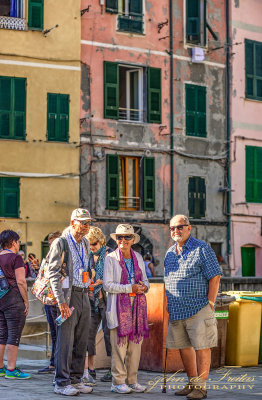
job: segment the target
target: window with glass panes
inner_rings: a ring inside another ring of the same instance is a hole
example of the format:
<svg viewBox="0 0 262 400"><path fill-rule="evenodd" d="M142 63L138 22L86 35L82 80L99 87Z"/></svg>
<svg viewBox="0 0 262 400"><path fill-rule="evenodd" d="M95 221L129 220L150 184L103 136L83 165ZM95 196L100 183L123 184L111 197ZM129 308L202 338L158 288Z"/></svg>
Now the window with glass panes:
<svg viewBox="0 0 262 400"><path fill-rule="evenodd" d="M246 201L251 202L262 203L262 147L246 146Z"/></svg>
<svg viewBox="0 0 262 400"><path fill-rule="evenodd" d="M69 138L69 95L64 94L47 93L47 137L48 141L54 141L67 142Z"/></svg>
<svg viewBox="0 0 262 400"><path fill-rule="evenodd" d="M144 157L142 162L141 158L128 156L124 156L109 154L106 159L107 161L107 209L112 209L116 210L120 209L125 210L141 210L141 209L150 211L155 209L155 171L154 158L148 157Z"/></svg>
<svg viewBox="0 0 262 400"><path fill-rule="evenodd" d="M202 137L206 137L206 87L196 85L186 84L185 88L186 106L186 135Z"/></svg>
<svg viewBox="0 0 262 400"><path fill-rule="evenodd" d="M0 138L7 139L11 139L24 140L26 135L25 131L26 125L26 79L22 78L6 77L0 76Z"/></svg>
<svg viewBox="0 0 262 400"><path fill-rule="evenodd" d="M148 67L144 68L136 66L127 66L112 62L104 61L104 117L117 120L122 119L130 121L157 123L161 124L161 69ZM147 82L147 87L144 86L145 79ZM145 100L144 92L148 93Z"/></svg>
<svg viewBox="0 0 262 400"><path fill-rule="evenodd" d="M188 43L203 46L206 44L206 0L186 0L186 40Z"/></svg>
<svg viewBox="0 0 262 400"><path fill-rule="evenodd" d="M246 89L246 97L248 98L262 101L262 42L251 41L246 39L245 42L245 55Z"/></svg>
<svg viewBox="0 0 262 400"><path fill-rule="evenodd" d="M19 196L20 192L19 185L19 178L0 177L0 217L8 217L19 218Z"/></svg>
<svg viewBox="0 0 262 400"><path fill-rule="evenodd" d="M205 217L206 209L206 190L205 179L200 177L189 177L188 188L188 201L189 217L192 218L198 219L203 218Z"/></svg>

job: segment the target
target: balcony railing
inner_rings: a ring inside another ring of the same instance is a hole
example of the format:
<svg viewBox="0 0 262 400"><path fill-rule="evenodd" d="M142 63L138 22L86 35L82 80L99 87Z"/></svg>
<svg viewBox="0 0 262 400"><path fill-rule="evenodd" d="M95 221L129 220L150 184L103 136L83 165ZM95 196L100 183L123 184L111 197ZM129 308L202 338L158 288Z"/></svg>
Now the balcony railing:
<svg viewBox="0 0 262 400"><path fill-rule="evenodd" d="M119 107L119 119L124 120L140 122L144 121L143 120L143 110L135 109L131 109Z"/></svg>
<svg viewBox="0 0 262 400"><path fill-rule="evenodd" d="M119 199L119 208L122 209L130 209L139 210L140 208L140 197L132 197L120 196Z"/></svg>
<svg viewBox="0 0 262 400"><path fill-rule="evenodd" d="M0 16L0 29L4 29L21 30L26 30L26 20L27 19L14 17Z"/></svg>

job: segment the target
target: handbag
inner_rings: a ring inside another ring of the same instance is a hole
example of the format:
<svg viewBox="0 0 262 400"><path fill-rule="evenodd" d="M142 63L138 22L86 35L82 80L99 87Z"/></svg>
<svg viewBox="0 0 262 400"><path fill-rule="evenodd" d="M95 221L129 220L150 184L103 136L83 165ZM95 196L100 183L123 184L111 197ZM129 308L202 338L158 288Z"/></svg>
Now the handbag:
<svg viewBox="0 0 262 400"><path fill-rule="evenodd" d="M54 305L58 303L54 295L51 285L50 280L48 277L49 264L48 260L48 256L44 259L39 270L39 272L31 290L32 294L45 305ZM69 255L69 249L68 244L66 239L62 237L59 238L62 240L63 246L63 251L61 261L61 270L62 280L67 274L68 276L67 266Z"/></svg>
<svg viewBox="0 0 262 400"><path fill-rule="evenodd" d="M0 268L0 299L9 291L11 287L10 286L7 280L1 267Z"/></svg>

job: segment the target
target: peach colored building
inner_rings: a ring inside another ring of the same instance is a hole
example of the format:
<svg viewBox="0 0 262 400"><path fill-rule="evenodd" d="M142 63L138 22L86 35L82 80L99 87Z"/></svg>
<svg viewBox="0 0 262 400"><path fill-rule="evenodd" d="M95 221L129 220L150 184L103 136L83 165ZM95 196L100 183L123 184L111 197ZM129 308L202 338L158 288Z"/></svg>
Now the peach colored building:
<svg viewBox="0 0 262 400"><path fill-rule="evenodd" d="M231 104L232 116L231 157L231 178L232 182L231 207L231 263L232 275L255 276L262 276L262 229L261 225L262 215L262 25L261 21L262 11L262 2L254 0L247 1L237 1L231 2L231 25L232 57L231 61L232 71Z"/></svg>
<svg viewBox="0 0 262 400"><path fill-rule="evenodd" d="M162 273L164 255L171 243L168 227L170 216L176 213L189 214L193 228L193 235L210 243L216 251L220 260L227 264L227 218L223 208L224 201L226 145L225 112L225 2L218 0L206 1L166 0L97 0L93 2L82 0L82 40L81 119L80 204L89 208L109 240L109 233L114 231L117 224L124 221L133 224L141 236L140 251L144 254L148 252L154 255L157 275Z"/></svg>

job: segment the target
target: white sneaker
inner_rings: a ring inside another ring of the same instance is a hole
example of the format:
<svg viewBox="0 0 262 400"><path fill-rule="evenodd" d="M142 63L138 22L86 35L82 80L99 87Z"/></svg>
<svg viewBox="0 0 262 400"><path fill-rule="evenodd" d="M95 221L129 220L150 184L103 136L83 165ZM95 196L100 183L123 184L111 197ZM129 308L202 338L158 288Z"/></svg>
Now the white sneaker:
<svg viewBox="0 0 262 400"><path fill-rule="evenodd" d="M92 392L94 390L89 386L87 386L82 382L74 384L71 385L81 393L87 394Z"/></svg>
<svg viewBox="0 0 262 400"><path fill-rule="evenodd" d="M89 373L88 371L86 374L85 372L82 378L82 382L86 385L91 386L96 386L96 384L95 380Z"/></svg>
<svg viewBox="0 0 262 400"><path fill-rule="evenodd" d="M127 394L132 392L132 391L131 387L130 387L125 384L116 385L112 384L111 387L111 391L114 392L122 394Z"/></svg>
<svg viewBox="0 0 262 400"><path fill-rule="evenodd" d="M79 390L71 385L63 386L59 386L56 384L55 386L54 393L63 395L68 396L74 396L79 394L80 392Z"/></svg>
<svg viewBox="0 0 262 400"><path fill-rule="evenodd" d="M147 388L145 387L147 386L143 386L138 383L134 383L136 384L130 384L129 387L130 389L131 387L132 391L139 393L145 392Z"/></svg>

